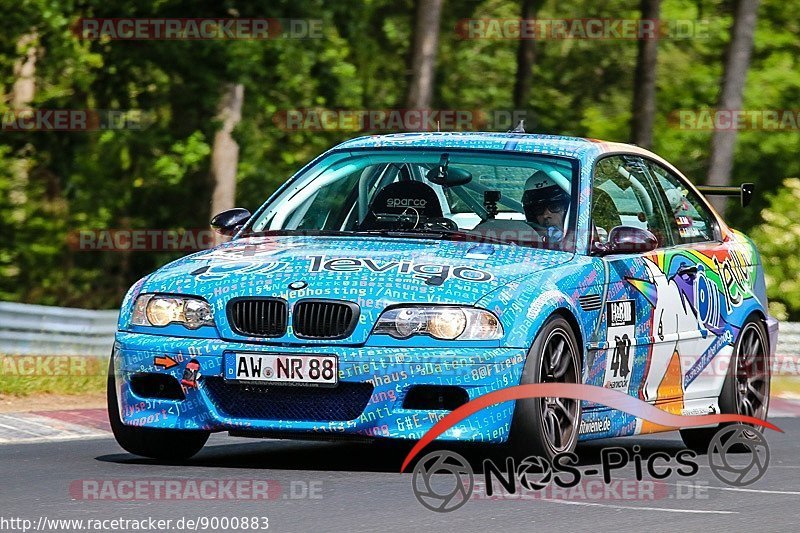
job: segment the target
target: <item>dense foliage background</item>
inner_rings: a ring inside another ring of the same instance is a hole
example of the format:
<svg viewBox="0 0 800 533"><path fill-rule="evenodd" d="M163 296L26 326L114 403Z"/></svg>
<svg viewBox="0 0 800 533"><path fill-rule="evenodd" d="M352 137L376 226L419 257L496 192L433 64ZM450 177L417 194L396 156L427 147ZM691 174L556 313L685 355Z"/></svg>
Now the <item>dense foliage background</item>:
<svg viewBox="0 0 800 533"><path fill-rule="evenodd" d="M181 253L76 251L67 244L71 233L81 229L122 228L202 228L208 225L212 184L209 174L211 144L220 123L215 119L221 92L229 82L245 85L242 119L233 134L240 147L237 204L252 210L303 163L337 142L356 135L353 131L287 131L277 126L274 113L295 108L391 109L404 108L415 5L413 0L254 1L0 0L0 93L0 113L8 110L26 35L36 40L35 96L31 106L46 109L144 110L149 118L148 127L91 132L0 132L0 300L113 309L131 282ZM532 91L526 106L535 118L527 130L629 141L637 42L632 40L555 40L537 42ZM726 0L662 0L661 18L709 21L706 34L686 39L666 39L659 42L654 150L673 162L698 184L705 181L712 132L679 129L669 120L677 110L712 108L716 105L735 4ZM797 210L800 184L785 179L800 176L800 134L796 131L740 131L736 147L733 182L755 181L758 193L752 206L744 210L731 204L727 217L733 225L756 236L769 264L770 290L778 311L800 318L800 291L794 278L800 270ZM512 109L518 41L511 40L463 40L454 29L460 19L521 16L519 0L446 0L442 15L433 109ZM132 41L80 40L70 28L79 17L277 17L322 19L324 38L238 41ZM793 109L800 99L800 23L797 0L762 0L759 10L753 55L744 93L744 109ZM540 8L538 18L639 18L639 1L548 0Z"/></svg>

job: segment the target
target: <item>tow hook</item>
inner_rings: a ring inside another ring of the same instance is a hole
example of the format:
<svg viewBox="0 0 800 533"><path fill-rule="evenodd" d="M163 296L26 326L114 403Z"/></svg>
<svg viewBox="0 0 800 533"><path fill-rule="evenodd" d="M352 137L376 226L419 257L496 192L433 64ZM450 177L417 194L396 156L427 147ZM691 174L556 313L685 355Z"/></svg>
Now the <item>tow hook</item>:
<svg viewBox="0 0 800 533"><path fill-rule="evenodd" d="M200 365L196 360L192 360L187 363L185 368L181 382L184 386L192 388L197 388L197 379L199 375Z"/></svg>

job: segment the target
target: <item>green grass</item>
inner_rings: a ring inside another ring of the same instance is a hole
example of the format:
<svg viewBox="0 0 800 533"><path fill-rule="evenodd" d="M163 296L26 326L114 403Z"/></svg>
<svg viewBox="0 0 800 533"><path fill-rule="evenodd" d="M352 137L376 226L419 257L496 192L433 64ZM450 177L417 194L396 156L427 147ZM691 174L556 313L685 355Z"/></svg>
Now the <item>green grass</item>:
<svg viewBox="0 0 800 533"><path fill-rule="evenodd" d="M78 394L102 392L106 387L108 359L104 357L56 356L18 356L0 355L0 395L15 396L25 396L42 393L61 394Z"/></svg>

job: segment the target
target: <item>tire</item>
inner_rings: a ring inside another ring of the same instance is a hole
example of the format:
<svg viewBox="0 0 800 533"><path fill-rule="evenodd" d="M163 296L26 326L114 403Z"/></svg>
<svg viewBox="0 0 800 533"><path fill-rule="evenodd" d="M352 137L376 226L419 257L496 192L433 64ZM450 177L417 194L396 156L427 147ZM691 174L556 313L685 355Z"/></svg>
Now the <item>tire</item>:
<svg viewBox="0 0 800 533"><path fill-rule="evenodd" d="M118 443L123 449L132 454L145 457L164 460L184 460L193 456L202 449L209 437L210 432L193 430L180 430L127 426L123 424L120 418L112 359L110 363L107 384L107 403L109 419L113 435Z"/></svg>
<svg viewBox="0 0 800 533"><path fill-rule="evenodd" d="M766 420L768 411L771 374L769 356L768 336L762 321L757 316L751 316L743 325L737 338L728 371L719 398L719 405L721 414L743 414ZM680 430L681 437L687 447L697 452L705 453L712 439L721 427L729 424L707 428L689 428Z"/></svg>
<svg viewBox="0 0 800 533"><path fill-rule="evenodd" d="M581 411L581 401L563 398L533 398L517 400L513 417L509 442L515 455L520 457L529 456L539 456L551 461L560 452L574 452L578 439ZM545 323L537 335L527 356L520 384L550 383L554 382L569 383L580 383L582 374L578 343L572 327L568 321L558 315L553 315ZM562 342L564 351L556 365L549 365Z"/></svg>

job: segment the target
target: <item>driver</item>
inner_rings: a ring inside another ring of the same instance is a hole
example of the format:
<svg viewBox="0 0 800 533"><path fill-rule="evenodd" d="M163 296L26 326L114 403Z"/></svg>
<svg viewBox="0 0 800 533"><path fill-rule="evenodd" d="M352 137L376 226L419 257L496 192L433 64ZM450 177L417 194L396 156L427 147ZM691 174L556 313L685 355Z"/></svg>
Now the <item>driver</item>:
<svg viewBox="0 0 800 533"><path fill-rule="evenodd" d="M563 189L549 176L542 170L538 170L527 179L522 198L522 202L527 222L531 224L544 239L548 243L560 243L564 237L564 227L566 214L570 201L569 194Z"/></svg>

